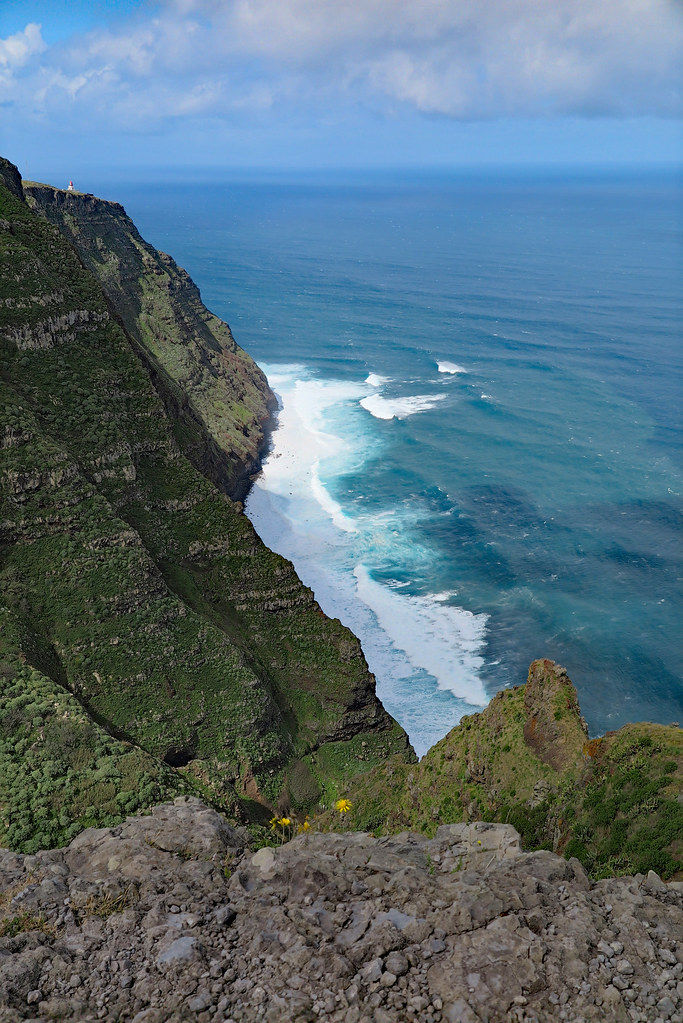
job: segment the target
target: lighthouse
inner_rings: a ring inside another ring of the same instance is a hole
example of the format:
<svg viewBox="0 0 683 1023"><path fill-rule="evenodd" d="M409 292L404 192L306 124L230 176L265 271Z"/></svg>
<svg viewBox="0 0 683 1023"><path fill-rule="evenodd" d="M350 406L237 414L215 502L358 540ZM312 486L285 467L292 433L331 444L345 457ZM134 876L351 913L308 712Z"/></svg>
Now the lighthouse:
<svg viewBox="0 0 683 1023"><path fill-rule="evenodd" d="M68 186L67 191L71 192L75 190L74 189L73 181L70 180Z"/></svg>

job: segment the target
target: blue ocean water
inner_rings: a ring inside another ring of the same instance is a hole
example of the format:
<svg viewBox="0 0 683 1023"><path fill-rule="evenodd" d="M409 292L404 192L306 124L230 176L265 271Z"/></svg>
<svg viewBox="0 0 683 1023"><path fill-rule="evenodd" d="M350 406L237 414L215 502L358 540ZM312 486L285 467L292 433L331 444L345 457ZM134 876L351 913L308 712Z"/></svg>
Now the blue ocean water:
<svg viewBox="0 0 683 1023"><path fill-rule="evenodd" d="M681 372L680 209L672 176L649 176L522 177L394 176L319 177L110 188L152 243L174 255L200 285L205 303L229 322L238 341L263 365L283 405L273 449L246 508L265 541L291 558L326 610L349 624L360 637L386 707L402 721L420 753L502 686L523 682L531 659L546 655L567 666L593 735L640 718L666 722L682 717L680 669L681 482L680 391Z"/></svg>

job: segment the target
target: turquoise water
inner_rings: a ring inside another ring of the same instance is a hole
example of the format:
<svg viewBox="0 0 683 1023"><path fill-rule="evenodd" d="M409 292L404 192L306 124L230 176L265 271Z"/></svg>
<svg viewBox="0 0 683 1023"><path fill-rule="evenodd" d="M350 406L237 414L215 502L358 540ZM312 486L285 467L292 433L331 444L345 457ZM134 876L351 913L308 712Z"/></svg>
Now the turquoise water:
<svg viewBox="0 0 683 1023"><path fill-rule="evenodd" d="M576 684L592 734L641 718L667 722L681 717L679 584L681 507L679 213L672 177L468 179L453 177L282 180L113 189L148 239L177 258L199 284L206 304L230 322L237 339L264 367L284 406L273 450L247 509L265 541L290 557L329 613L342 617L360 636L382 698L422 751L499 688L524 681L530 660L545 655L565 665Z"/></svg>

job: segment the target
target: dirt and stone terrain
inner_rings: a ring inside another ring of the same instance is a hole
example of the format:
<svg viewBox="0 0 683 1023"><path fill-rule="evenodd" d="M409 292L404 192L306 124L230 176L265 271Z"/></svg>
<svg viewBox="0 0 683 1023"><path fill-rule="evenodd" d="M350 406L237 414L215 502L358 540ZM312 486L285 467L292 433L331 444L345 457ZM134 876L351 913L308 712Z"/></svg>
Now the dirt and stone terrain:
<svg viewBox="0 0 683 1023"><path fill-rule="evenodd" d="M683 972L678 955L683 913L680 883L665 884L653 873L591 882L579 863L548 852L520 853L518 835L509 825L480 823L446 825L430 840L413 832L377 839L363 833L301 835L277 848L247 849L244 835L195 798L180 798L113 828L85 830L67 848L25 856L7 851L0 853L0 1021L47 1020L230 1023L327 1020L331 1023L476 1023L480 1021L675 1021L683 1019Z"/></svg>

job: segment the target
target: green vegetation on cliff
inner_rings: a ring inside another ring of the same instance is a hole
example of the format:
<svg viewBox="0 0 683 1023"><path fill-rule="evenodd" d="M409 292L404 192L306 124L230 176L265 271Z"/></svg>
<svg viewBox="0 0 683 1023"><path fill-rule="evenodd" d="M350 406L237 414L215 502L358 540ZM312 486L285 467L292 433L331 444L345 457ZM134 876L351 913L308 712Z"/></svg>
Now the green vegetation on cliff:
<svg viewBox="0 0 683 1023"><path fill-rule="evenodd" d="M197 286L169 255L160 252L143 239L121 205L79 192L69 192L34 182L24 182L24 194L30 206L56 226L77 251L86 268L96 276L129 337L134 340L167 409L176 441L191 462L232 497L243 498L265 440L264 430L276 401L261 370L235 342L228 326L203 305Z"/></svg>
<svg viewBox="0 0 683 1023"><path fill-rule="evenodd" d="M0 791L2 795L0 826L7 846L27 852L63 844L87 827L113 825L124 815L141 811L164 799L193 791L181 775L138 748L113 738L92 720L69 692L36 669L11 658L5 638L3 649L0 725ZM0 625L4 632L12 628L7 611L0 613Z"/></svg>
<svg viewBox="0 0 683 1023"><path fill-rule="evenodd" d="M0 608L15 625L0 632L0 718L26 680L39 677L75 699L84 713L127 750L157 763L144 787L145 798L189 784L217 804L234 811L236 795L270 803L313 805L322 795L335 794L351 775L392 755L411 757L405 734L381 707L357 639L337 621L327 619L287 561L265 548L239 508L192 465L179 447L161 392L177 386L159 365L152 371L138 341L127 334L95 279L59 232L24 203L15 170L5 162L0 171ZM15 828L27 809L11 772L0 775L0 802L6 841L17 841ZM82 784L73 777L59 798L66 807L79 805ZM51 841L66 841L72 833L70 823L51 833ZM110 814L111 805L104 795L94 814ZM21 830L20 846L28 848L33 839Z"/></svg>
<svg viewBox="0 0 683 1023"><path fill-rule="evenodd" d="M466 717L415 766L393 761L355 779L349 792L353 808L342 826L384 834L409 829L433 834L440 824L477 820L511 823L519 832L525 849L545 848L577 857L594 877L654 870L665 878L683 869L683 808L680 802L682 790L683 732L677 727L634 723L599 739L589 740L574 687L563 669L544 659L532 663L526 685L500 691L482 713ZM331 822L330 816L323 818L323 827Z"/></svg>

